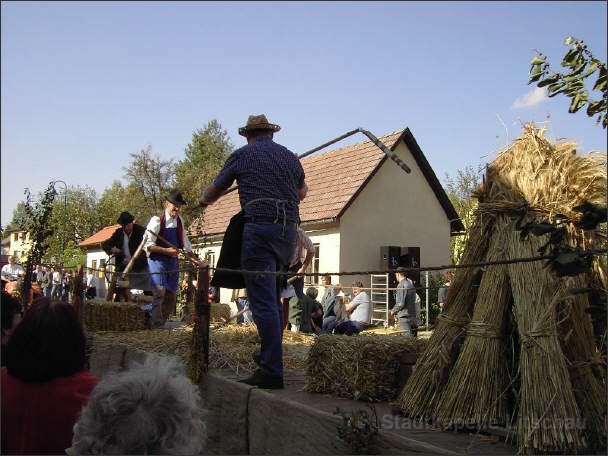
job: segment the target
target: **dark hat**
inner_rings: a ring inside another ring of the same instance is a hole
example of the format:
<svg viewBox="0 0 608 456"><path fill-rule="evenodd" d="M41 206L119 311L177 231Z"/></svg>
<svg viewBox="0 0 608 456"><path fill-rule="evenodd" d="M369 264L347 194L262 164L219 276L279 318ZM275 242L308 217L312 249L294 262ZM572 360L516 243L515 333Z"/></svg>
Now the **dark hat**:
<svg viewBox="0 0 608 456"><path fill-rule="evenodd" d="M116 223L121 224L119 225L124 226L134 221L134 216L128 212L127 211L123 211L119 216Z"/></svg>
<svg viewBox="0 0 608 456"><path fill-rule="evenodd" d="M166 200L176 205L185 205L187 204L185 200L183 199L181 191L180 191L176 189L172 189L168 194L166 198Z"/></svg>
<svg viewBox="0 0 608 456"><path fill-rule="evenodd" d="M247 121L246 126L239 128L238 133L243 136L246 136L246 131L257 130L271 130L272 132L276 132L280 131L281 127L275 124L269 123L264 113L259 115L250 115Z"/></svg>

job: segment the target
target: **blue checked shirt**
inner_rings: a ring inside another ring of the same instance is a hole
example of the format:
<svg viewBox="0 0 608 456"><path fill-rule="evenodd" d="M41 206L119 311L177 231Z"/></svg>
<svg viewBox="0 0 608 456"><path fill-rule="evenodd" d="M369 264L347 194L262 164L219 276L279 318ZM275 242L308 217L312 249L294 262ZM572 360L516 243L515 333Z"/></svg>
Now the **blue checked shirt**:
<svg viewBox="0 0 608 456"><path fill-rule="evenodd" d="M299 217L299 194L298 190L304 186L305 180L304 170L297 156L286 148L276 143L269 138L259 138L235 151L229 156L214 182L216 186L224 190L230 187L236 178L241 206L244 210L246 217L268 217L283 221L283 213L288 222L298 223Z"/></svg>

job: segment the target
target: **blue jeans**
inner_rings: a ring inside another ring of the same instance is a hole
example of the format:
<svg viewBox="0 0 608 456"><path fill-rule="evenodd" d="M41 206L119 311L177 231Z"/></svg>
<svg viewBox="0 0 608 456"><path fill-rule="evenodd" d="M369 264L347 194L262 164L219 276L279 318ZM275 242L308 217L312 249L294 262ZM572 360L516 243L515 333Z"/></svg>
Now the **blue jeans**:
<svg viewBox="0 0 608 456"><path fill-rule="evenodd" d="M324 318L322 324L322 333L325 334L332 334L334 329L337 325L339 323L336 319L336 316L332 315Z"/></svg>
<svg viewBox="0 0 608 456"><path fill-rule="evenodd" d="M337 325L334 330L335 334L344 334L350 336L356 334L365 329L365 326L357 321L346 320L341 322Z"/></svg>
<svg viewBox="0 0 608 456"><path fill-rule="evenodd" d="M277 277L273 275L253 275L244 275L250 309L261 340L261 354L259 364L260 369L269 376L283 377L282 342L282 328L283 318ZM241 265L244 270L271 271L286 270L295 247L296 239L296 228L294 223L286 225L261 222L249 222L244 225L241 255Z"/></svg>

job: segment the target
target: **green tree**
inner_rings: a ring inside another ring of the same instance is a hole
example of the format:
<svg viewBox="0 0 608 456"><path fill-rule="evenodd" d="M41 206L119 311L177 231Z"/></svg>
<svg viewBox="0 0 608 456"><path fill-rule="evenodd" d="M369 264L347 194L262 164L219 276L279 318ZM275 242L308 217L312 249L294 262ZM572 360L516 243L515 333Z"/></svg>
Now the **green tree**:
<svg viewBox="0 0 608 456"><path fill-rule="evenodd" d="M9 223L6 228L9 229L16 228L25 229L25 228L29 222L30 217L26 209L26 202L19 202L13 211L12 217Z"/></svg>
<svg viewBox="0 0 608 456"><path fill-rule="evenodd" d="M187 222L197 214L198 199L206 186L211 183L213 179L224 163L227 158L234 149L227 132L216 119L211 119L202 129L198 129L193 133L191 142L185 149L185 158L176 164L176 187L181 190L188 204L184 209L184 216Z"/></svg>
<svg viewBox="0 0 608 456"><path fill-rule="evenodd" d="M89 237L99 230L102 226L97 208L97 195L94 189L87 186L73 186L59 192L55 198L49 222L55 234L47 240L48 248L46 258L48 262L53 258L57 262L65 265L69 262L73 262L74 255L83 257L84 250L76 247L78 243Z"/></svg>
<svg viewBox="0 0 608 456"><path fill-rule="evenodd" d="M545 55L537 51L537 55L531 60L529 84L534 83L539 87L547 87L548 97L553 97L559 94L564 94L571 99L568 113L575 113L586 105L586 112L589 117L597 116L596 123L600 123L604 129L608 126L607 113L608 91L608 79L606 64L594 57L583 41L569 36L563 43L570 47L562 59L561 66L568 69L565 73L552 71ZM600 99L592 99L590 93L585 86L586 80L597 72L597 79L591 90L600 92Z"/></svg>
<svg viewBox="0 0 608 456"><path fill-rule="evenodd" d="M153 154L150 145L147 148L135 153L130 153L131 161L128 167L123 168L125 172L125 177L127 180L127 192L132 196L145 205L145 209L147 213L155 214L161 210L164 200L164 196L170 189L174 183L175 171L175 166L172 159L168 160L162 160L158 154Z"/></svg>
<svg viewBox="0 0 608 456"><path fill-rule="evenodd" d="M474 212L477 206L477 200L472 197L474 191L479 187L480 183L479 175L483 170L481 164L476 170L471 166L467 166L463 169L457 171L453 178L446 172L445 179L445 189L448 196L460 217L467 233L474 220ZM451 259L454 265L459 263L464 249L466 238L466 236L452 236L451 241Z"/></svg>
<svg viewBox="0 0 608 456"><path fill-rule="evenodd" d="M25 280L22 285L21 294L22 297L29 296L29 291L31 287L31 283L32 273L35 265L40 263L48 247L47 240L53 235L53 226L49 223L53 208L55 196L55 190L51 181L45 191L40 194L37 202L33 199L29 189L25 190L26 199L24 206L27 217L24 228L29 231L31 247L27 255Z"/></svg>

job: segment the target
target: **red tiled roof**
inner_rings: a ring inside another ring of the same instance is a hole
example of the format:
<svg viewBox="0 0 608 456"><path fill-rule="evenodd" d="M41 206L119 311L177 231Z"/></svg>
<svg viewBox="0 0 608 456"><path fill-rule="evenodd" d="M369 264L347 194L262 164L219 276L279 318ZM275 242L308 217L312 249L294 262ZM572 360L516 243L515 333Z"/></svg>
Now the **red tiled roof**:
<svg viewBox="0 0 608 456"><path fill-rule="evenodd" d="M90 237L84 240L78 244L78 247L88 248L93 247L100 247L100 244L110 238L116 229L122 226L118 224L114 224L114 225L106 227L94 234Z"/></svg>
<svg viewBox="0 0 608 456"><path fill-rule="evenodd" d="M385 156L383 152L369 140L362 143L356 144L321 154L302 159L302 164L305 172L306 180L309 189L307 196L300 204L300 217L303 223L338 218L347 207L349 203L370 177ZM214 204L205 210L204 220L200 217L193 221L189 228L190 233L193 237L205 234L210 235L224 233L228 225L230 218L240 210L238 191L234 191L221 198ZM403 129L386 135L379 138L388 148L392 148L403 133Z"/></svg>

